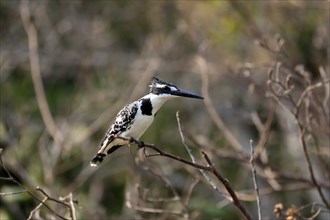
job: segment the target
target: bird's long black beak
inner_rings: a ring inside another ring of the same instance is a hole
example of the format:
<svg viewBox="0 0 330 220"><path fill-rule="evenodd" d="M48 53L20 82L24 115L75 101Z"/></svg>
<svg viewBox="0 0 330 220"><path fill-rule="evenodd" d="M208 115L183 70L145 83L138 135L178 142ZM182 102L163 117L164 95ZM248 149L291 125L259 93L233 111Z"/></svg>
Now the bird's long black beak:
<svg viewBox="0 0 330 220"><path fill-rule="evenodd" d="M184 97L193 98L200 99L204 99L204 98L200 96L189 91L183 90L184 89L180 89L176 91L172 91L171 94L172 95Z"/></svg>

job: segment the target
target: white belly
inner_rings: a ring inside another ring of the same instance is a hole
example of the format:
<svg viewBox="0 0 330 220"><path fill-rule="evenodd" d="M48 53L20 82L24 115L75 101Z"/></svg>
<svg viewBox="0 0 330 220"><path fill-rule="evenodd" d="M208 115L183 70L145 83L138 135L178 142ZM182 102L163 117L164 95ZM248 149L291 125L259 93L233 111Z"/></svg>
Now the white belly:
<svg viewBox="0 0 330 220"><path fill-rule="evenodd" d="M128 138L131 137L138 139L143 135L146 130L152 123L154 119L154 116L145 115L139 114L141 112L138 112L133 124L132 124L130 129L127 131L123 132L120 136Z"/></svg>

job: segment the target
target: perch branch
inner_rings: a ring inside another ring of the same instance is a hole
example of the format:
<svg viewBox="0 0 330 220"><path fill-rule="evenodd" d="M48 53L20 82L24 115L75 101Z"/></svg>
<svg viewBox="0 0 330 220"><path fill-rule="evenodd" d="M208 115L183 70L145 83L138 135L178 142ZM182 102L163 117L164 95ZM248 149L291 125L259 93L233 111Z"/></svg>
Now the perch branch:
<svg viewBox="0 0 330 220"><path fill-rule="evenodd" d="M248 220L252 220L252 217L242 205L239 200L234 191L231 187L228 181L223 177L221 175L212 164L209 158L206 153L202 150L202 154L206 160L208 164L208 166L204 166L196 163L191 162L175 155L173 155L163 151L159 148L153 144L148 144L140 141L134 138L126 138L118 136L115 137L117 138L125 141L129 144L130 143L136 143L139 147L144 149L147 148L151 149L157 152L157 154L152 154L151 156L161 156L167 157L189 165L198 169L202 169L206 171L208 171L214 174L217 178L224 186L228 192L231 197L230 201L238 208L243 216ZM150 155L145 154L146 157L150 156Z"/></svg>

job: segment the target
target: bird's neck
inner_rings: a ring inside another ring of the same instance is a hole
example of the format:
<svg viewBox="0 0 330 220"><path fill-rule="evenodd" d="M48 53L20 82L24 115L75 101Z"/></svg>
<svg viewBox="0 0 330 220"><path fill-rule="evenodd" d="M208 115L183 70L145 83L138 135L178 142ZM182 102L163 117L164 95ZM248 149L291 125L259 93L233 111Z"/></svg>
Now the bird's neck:
<svg viewBox="0 0 330 220"><path fill-rule="evenodd" d="M150 100L152 107L152 115L155 115L162 106L166 101L173 98L167 95L157 95L150 93L149 94L143 97L143 99L150 99Z"/></svg>

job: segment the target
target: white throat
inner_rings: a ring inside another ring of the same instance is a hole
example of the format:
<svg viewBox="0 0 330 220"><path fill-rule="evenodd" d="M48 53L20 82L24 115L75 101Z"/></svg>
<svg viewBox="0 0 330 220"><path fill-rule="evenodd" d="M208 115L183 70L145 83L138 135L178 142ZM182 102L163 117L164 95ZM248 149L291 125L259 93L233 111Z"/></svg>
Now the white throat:
<svg viewBox="0 0 330 220"><path fill-rule="evenodd" d="M158 95L150 93L143 97L144 98L149 98L151 102L152 106L152 115L155 115L165 102L171 99L176 97L177 96L173 96L166 94L162 94Z"/></svg>

